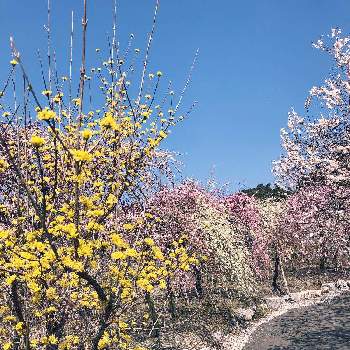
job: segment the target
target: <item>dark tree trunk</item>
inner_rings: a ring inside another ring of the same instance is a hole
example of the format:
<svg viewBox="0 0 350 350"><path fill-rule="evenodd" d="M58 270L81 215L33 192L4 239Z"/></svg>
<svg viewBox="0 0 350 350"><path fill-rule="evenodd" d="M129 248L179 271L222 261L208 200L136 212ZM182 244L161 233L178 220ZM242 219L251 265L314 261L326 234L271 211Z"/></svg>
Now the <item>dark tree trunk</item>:
<svg viewBox="0 0 350 350"><path fill-rule="evenodd" d="M14 281L11 286L11 298L13 306L14 311L19 322L23 322L25 324L25 328L24 341L25 350L30 350L29 335L29 327L27 323L24 318L23 312L22 311L22 307L20 295L20 287L17 281ZM19 350L20 342L20 338L18 334L16 333L14 344L14 350Z"/></svg>
<svg viewBox="0 0 350 350"><path fill-rule="evenodd" d="M99 349L98 344L108 326L108 321L111 316L113 312L114 307L116 307L115 302L115 295L111 295L109 298L107 305L105 306L104 313L101 317L98 331L96 335L92 341L92 348L93 350L97 350Z"/></svg>
<svg viewBox="0 0 350 350"><path fill-rule="evenodd" d="M168 310L173 320L177 319L176 318L176 308L175 299L175 295L171 286L169 278L167 280L167 288L169 305L168 306Z"/></svg>
<svg viewBox="0 0 350 350"><path fill-rule="evenodd" d="M278 253L276 248L275 252L274 261L274 270L272 284L273 292L282 294L282 291L278 283L279 278L280 260L279 254Z"/></svg>
<svg viewBox="0 0 350 350"><path fill-rule="evenodd" d="M320 259L320 265L319 263L320 270L323 274L326 270L327 258L324 254Z"/></svg>
<svg viewBox="0 0 350 350"><path fill-rule="evenodd" d="M282 295L291 293L289 291L289 289L288 284L286 279L284 271L283 262L277 246L275 247L274 266L274 270L272 284L273 291L276 293L282 294ZM282 287L279 282L281 279Z"/></svg>
<svg viewBox="0 0 350 350"><path fill-rule="evenodd" d="M154 302L150 294L151 293L146 292L145 297L148 307L150 315L150 318L152 322L153 331L152 329L151 335L154 337L159 338L160 334L159 327L159 323L156 310L155 307Z"/></svg>
<svg viewBox="0 0 350 350"><path fill-rule="evenodd" d="M195 281L195 286L198 298L202 298L203 296L203 292L202 277L200 269L196 266L194 267Z"/></svg>

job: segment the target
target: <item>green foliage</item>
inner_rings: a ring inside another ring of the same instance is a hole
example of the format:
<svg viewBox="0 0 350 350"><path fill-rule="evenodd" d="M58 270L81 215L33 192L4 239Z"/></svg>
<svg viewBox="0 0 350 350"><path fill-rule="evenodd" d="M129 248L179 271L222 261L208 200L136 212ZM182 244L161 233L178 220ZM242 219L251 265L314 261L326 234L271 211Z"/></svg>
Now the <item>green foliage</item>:
<svg viewBox="0 0 350 350"><path fill-rule="evenodd" d="M256 187L243 190L241 191L244 193L250 196L252 196L258 199L267 199L271 198L275 200L279 200L287 198L287 196L291 194L291 190L285 190L277 185L273 185L272 187L270 183L265 184L267 185L262 184L258 184Z"/></svg>

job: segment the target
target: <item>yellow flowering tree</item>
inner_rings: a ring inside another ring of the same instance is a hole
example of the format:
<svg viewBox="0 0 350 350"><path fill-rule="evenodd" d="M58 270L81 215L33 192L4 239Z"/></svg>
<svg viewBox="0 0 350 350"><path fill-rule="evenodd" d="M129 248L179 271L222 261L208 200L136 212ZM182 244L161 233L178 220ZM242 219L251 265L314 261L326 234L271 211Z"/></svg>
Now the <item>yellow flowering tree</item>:
<svg viewBox="0 0 350 350"><path fill-rule="evenodd" d="M57 72L49 65L49 74L41 94L33 87L25 69L25 63L12 42L13 57L9 77L1 89L0 156L0 286L3 292L0 297L0 343L5 350L24 349L140 349L133 336L142 325L139 316L146 307L139 306L139 312L134 312L135 307L166 287L165 280L172 277L184 258L169 251L162 251L146 233L152 231L153 220L147 215L140 216L137 221L121 222L118 218L120 211L126 208L125 204L139 200L142 193L152 187L155 177L159 177L166 157L157 149L172 128L181 118L176 116L177 108L169 108L163 101L156 106L156 94L162 78L162 72L147 75L149 44L146 51L140 84L135 97L130 95L130 67L118 48L114 36L108 59L99 67L91 69L91 75L87 74L85 52L87 25L87 4L84 0L83 35L83 48L77 96L72 95L73 75L59 81ZM16 79L16 75L24 81L23 106L15 109L6 104L12 94L9 81ZM93 82L97 82L103 94L104 102L96 108L87 108L85 102ZM190 262L196 260L183 249L183 254ZM152 41L154 26L148 41ZM170 106L175 105L170 94ZM141 50L135 49L136 57ZM148 89L144 82L149 79Z"/></svg>

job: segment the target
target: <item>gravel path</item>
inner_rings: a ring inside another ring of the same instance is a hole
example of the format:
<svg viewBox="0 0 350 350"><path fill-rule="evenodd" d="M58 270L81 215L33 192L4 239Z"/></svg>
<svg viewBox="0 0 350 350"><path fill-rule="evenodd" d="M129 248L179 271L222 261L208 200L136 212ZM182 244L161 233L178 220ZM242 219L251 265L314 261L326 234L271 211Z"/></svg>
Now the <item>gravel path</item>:
<svg viewBox="0 0 350 350"><path fill-rule="evenodd" d="M258 328L244 348L244 350L326 350L350 350L350 294L346 294L337 297L329 302L292 310Z"/></svg>

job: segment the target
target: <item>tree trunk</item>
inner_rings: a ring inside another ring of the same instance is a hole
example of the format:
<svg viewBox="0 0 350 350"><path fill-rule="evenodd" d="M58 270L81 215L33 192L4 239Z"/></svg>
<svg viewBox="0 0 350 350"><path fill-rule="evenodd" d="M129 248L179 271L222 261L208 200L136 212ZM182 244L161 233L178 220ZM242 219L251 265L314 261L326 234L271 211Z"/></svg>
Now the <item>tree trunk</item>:
<svg viewBox="0 0 350 350"><path fill-rule="evenodd" d="M331 266L336 270L334 271L339 271L341 268L339 261L339 247L334 253L332 257L332 264Z"/></svg>
<svg viewBox="0 0 350 350"><path fill-rule="evenodd" d="M202 298L203 296L202 276L200 269L196 266L194 267L195 281L195 285L196 291L198 298Z"/></svg>
<svg viewBox="0 0 350 350"><path fill-rule="evenodd" d="M273 291L276 293L277 292L283 295L286 294L290 294L287 281L285 276L282 258L281 258L278 247L276 245L275 249L274 264L274 270L272 284ZM282 280L282 286L280 285L279 280Z"/></svg>
<svg viewBox="0 0 350 350"><path fill-rule="evenodd" d="M326 270L327 257L324 254L322 257L321 255L319 267L321 272L324 273Z"/></svg>
<svg viewBox="0 0 350 350"><path fill-rule="evenodd" d="M160 334L159 329L159 324L157 314L155 307L154 302L149 292L146 292L145 297L148 307L150 315L150 318L152 322L152 328L151 336L158 338L159 338Z"/></svg>
<svg viewBox="0 0 350 350"><path fill-rule="evenodd" d="M290 292L287 280L285 274L284 270L283 261L282 257L280 257L280 262L281 276L283 285L283 289L286 291L283 293L289 295L290 293Z"/></svg>
<svg viewBox="0 0 350 350"><path fill-rule="evenodd" d="M279 284L278 286L279 270L280 262L280 258L276 248L275 252L274 261L274 270L272 284L273 292L276 293L281 293L281 290Z"/></svg>
<svg viewBox="0 0 350 350"><path fill-rule="evenodd" d="M177 319L176 318L176 308L175 299L175 295L172 289L169 278L167 280L167 288L169 305L168 306L168 310L173 320Z"/></svg>

